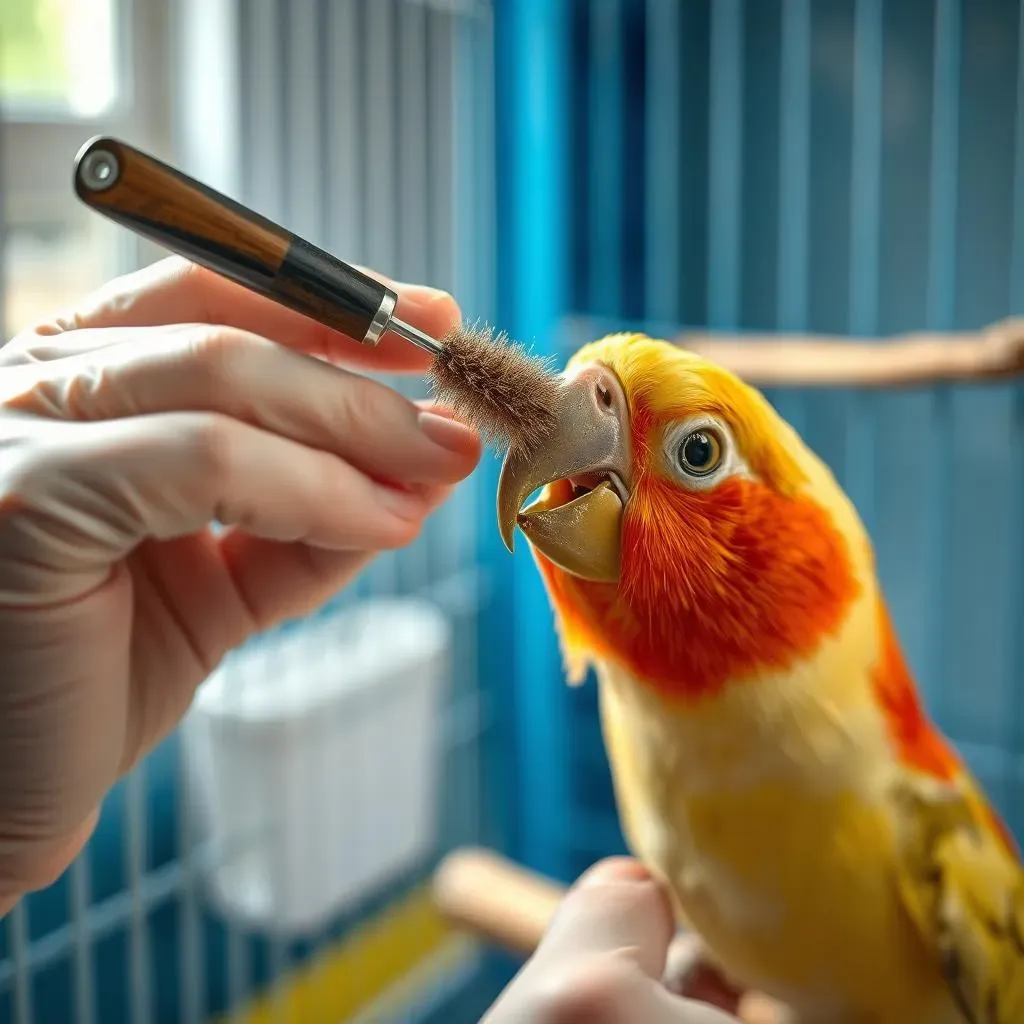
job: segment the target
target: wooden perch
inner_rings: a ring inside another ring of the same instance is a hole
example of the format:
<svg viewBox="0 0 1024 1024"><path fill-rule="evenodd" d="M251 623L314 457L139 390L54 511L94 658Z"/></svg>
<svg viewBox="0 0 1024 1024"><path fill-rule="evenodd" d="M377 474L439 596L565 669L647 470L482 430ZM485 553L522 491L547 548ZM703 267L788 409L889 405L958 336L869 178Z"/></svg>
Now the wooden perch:
<svg viewBox="0 0 1024 1024"><path fill-rule="evenodd" d="M1024 318L1012 318L995 323L979 332L938 334L914 333L873 340L807 335L686 333L675 338L677 344L729 369L748 382L759 387L855 387L894 388L956 382L967 383L999 380L1024 375Z"/></svg>
<svg viewBox="0 0 1024 1024"><path fill-rule="evenodd" d="M534 952L566 890L562 885L530 871L488 850L467 848L455 851L442 862L434 877L433 898L440 912L457 926L472 932L483 941L496 945L517 956L528 957ZM781 1020L777 1004L758 993L747 993L740 1007L740 1020L746 1024L775 1024Z"/></svg>

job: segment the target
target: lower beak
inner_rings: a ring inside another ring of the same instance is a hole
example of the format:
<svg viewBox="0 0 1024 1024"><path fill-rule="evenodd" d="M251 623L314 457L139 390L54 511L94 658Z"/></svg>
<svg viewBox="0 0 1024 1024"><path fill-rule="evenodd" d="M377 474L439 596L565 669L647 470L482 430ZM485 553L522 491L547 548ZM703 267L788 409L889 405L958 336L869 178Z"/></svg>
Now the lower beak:
<svg viewBox="0 0 1024 1024"><path fill-rule="evenodd" d="M613 583L619 579L622 515L629 492L629 461L628 412L620 382L606 367L596 365L585 368L566 380L561 389L559 409L554 428L528 450L511 449L504 460L498 487L497 506L499 528L507 549L512 550L517 524L534 548L562 570L587 580ZM539 487L546 488L539 498L524 510L523 503Z"/></svg>

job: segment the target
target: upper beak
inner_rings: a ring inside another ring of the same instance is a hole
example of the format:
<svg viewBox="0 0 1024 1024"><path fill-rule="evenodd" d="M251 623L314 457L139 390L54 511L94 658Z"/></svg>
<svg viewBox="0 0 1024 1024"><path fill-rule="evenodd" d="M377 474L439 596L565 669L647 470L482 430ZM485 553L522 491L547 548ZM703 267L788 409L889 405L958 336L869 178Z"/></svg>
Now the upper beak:
<svg viewBox="0 0 1024 1024"><path fill-rule="evenodd" d="M518 524L533 546L561 569L585 579L614 583L619 577L622 516L630 485L630 446L628 434L628 412L624 392L616 376L604 366L592 365L567 379L561 387L559 408L554 428L527 451L510 448L503 464L498 485L497 506L499 528L506 547L512 551L514 529ZM577 497L563 491L561 504L556 496L547 492L525 510L522 504L535 489L560 480L572 480Z"/></svg>

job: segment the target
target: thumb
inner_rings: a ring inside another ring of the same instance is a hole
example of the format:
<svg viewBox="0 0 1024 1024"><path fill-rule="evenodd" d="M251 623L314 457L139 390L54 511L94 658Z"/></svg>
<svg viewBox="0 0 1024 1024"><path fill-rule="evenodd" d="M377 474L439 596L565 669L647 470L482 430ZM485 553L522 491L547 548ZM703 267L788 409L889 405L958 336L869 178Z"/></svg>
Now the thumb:
<svg viewBox="0 0 1024 1024"><path fill-rule="evenodd" d="M604 860L587 871L568 892L551 921L548 930L537 951L538 958L580 956L630 949L643 972L653 979L660 979L664 970L668 947L676 931L674 916L668 896L660 883L636 860L622 857Z"/></svg>

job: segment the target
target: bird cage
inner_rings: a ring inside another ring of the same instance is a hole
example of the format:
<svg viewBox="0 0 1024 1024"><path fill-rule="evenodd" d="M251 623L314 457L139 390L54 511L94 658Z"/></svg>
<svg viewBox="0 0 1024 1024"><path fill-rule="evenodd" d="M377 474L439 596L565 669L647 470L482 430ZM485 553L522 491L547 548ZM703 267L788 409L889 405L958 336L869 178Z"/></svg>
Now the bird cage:
<svg viewBox="0 0 1024 1024"><path fill-rule="evenodd" d="M1021 328L1012 316L1024 311L1024 16L1017 0L494 0L245 0L223 31L237 42L225 93L235 115L212 122L237 134L228 180L210 181L337 254L408 279L450 288L469 317L483 316L561 363L580 343L616 329L640 330L706 351L758 386L831 467L856 504L877 546L882 584L927 705L1024 839L1024 464ZM25 901L0 930L0 1023L236 1020L477 1020L512 966L490 954L496 944L528 953L564 884L601 856L623 850L592 686L565 688L549 605L528 550L503 551L493 515L498 462L488 457L410 551L381 559L337 601L234 652L178 733L114 792L86 854L56 886ZM373 636L416 634L416 643L395 643L394 661L356 668L367 615ZM237 781L262 770L277 795L246 808ZM387 816L396 791L425 814ZM261 880L264 902L244 900L246 873ZM201 144L184 169L210 180ZM453 849L431 893L425 883L438 858ZM275 703L275 679L296 699ZM466 852L468 846L501 851L508 859ZM324 827L301 842L315 815ZM468 941L451 918L484 941Z"/></svg>

